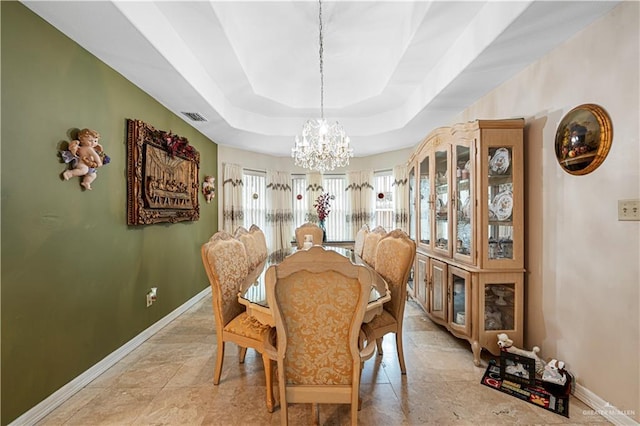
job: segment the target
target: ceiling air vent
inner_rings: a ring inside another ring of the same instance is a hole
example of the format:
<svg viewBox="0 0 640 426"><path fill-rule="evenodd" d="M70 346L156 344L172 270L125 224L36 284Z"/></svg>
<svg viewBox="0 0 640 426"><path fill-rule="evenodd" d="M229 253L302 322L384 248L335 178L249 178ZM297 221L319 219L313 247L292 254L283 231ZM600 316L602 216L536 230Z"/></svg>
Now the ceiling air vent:
<svg viewBox="0 0 640 426"><path fill-rule="evenodd" d="M182 112L182 114L183 114L193 121L198 121L202 122L207 121L207 119L198 113L192 112Z"/></svg>

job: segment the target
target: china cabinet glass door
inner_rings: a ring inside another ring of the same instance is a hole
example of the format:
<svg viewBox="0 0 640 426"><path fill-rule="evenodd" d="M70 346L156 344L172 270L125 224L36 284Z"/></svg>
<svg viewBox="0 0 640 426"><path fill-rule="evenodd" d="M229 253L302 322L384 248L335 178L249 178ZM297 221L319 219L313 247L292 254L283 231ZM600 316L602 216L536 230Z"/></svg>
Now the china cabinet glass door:
<svg viewBox="0 0 640 426"><path fill-rule="evenodd" d="M453 200L454 204L452 212L454 214L453 227L455 237L454 258L467 263L473 264L475 260L475 244L474 235L475 223L474 219L475 207L475 198L473 181L471 144L464 144L456 143L454 149L453 155L456 167L454 182L454 192Z"/></svg>
<svg viewBox="0 0 640 426"><path fill-rule="evenodd" d="M523 305L523 279L521 273L511 274L481 274L480 281L480 340L481 346L485 347L495 354L499 354L499 348L497 344L497 335L504 332L513 340L515 346L522 346L522 339L523 317L522 313Z"/></svg>
<svg viewBox="0 0 640 426"><path fill-rule="evenodd" d="M450 177L449 168L449 150L447 146L438 146L434 153L435 173L435 191L434 195L435 239L434 250L446 255L450 255L451 251L450 225L449 216L450 208L449 181Z"/></svg>
<svg viewBox="0 0 640 426"><path fill-rule="evenodd" d="M471 311L471 273L456 267L449 266L448 270L449 278L449 311L448 320L451 327L459 333L470 337Z"/></svg>
<svg viewBox="0 0 640 426"><path fill-rule="evenodd" d="M431 207L432 201L430 172L430 156L428 155L420 162L419 197L419 212L420 210L419 226L420 238L419 243L429 248L431 244Z"/></svg>
<svg viewBox="0 0 640 426"><path fill-rule="evenodd" d="M508 144L496 146L488 146L486 153L487 163L482 172L487 174L482 178L486 185L484 189L487 204L486 222L484 222L486 237L483 242L482 250L484 267L522 267L522 257L521 253L523 228L522 219L522 184L517 176L521 175L521 152Z"/></svg>

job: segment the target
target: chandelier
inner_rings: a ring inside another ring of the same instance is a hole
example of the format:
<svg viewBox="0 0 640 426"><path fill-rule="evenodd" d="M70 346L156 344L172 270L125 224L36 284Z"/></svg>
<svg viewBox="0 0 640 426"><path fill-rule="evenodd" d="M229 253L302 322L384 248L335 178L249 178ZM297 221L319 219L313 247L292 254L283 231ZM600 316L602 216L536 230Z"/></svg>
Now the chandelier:
<svg viewBox="0 0 640 426"><path fill-rule="evenodd" d="M301 136L296 134L295 145L292 149L292 157L295 161L295 165L322 172L333 170L337 167L343 167L349 164L349 158L353 156L353 151L349 145L350 139L338 122L331 124L324 119L324 89L323 54L322 1L319 0L319 58L320 80L320 118L310 119L303 125Z"/></svg>

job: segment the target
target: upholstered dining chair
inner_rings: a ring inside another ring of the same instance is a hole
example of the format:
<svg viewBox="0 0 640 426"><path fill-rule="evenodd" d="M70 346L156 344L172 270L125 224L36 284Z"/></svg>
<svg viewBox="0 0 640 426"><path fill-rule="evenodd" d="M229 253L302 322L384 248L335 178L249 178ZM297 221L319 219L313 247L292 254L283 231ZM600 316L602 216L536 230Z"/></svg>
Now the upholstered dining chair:
<svg viewBox="0 0 640 426"><path fill-rule="evenodd" d="M241 226L236 229L234 233L234 237L238 240L244 245L247 255L248 267L249 272L255 268L267 257L262 255L260 247L258 242L255 237L255 233L251 233L245 228Z"/></svg>
<svg viewBox="0 0 640 426"><path fill-rule="evenodd" d="M369 226L365 223L358 231L355 238L354 251L358 256L362 257L363 253L364 244L366 237L370 231Z"/></svg>
<svg viewBox="0 0 640 426"><path fill-rule="evenodd" d="M274 407L272 373L272 360L264 349L264 342L268 338L271 327L262 324L257 320L246 313L245 308L238 301L238 291L248 273L248 264L246 250L242 243L224 231L218 231L201 248L202 261L212 289L212 300L216 329L217 351L215 368L213 380L214 385L219 385L222 369L226 342L233 342L240 347L240 363L244 362L247 348L252 348L262 354L266 381L266 404L270 413Z"/></svg>
<svg viewBox="0 0 640 426"><path fill-rule="evenodd" d="M372 273L366 266L352 264L347 257L319 246L313 246L309 250L296 252L279 264L269 267L266 274L267 297L274 316L277 335L277 349L267 347L277 358L278 383L280 394L281 424L288 425L288 403L311 403L315 421L319 421L318 404L351 404L351 424L356 426L359 398L360 375L362 362L370 357L375 349L374 339L363 337L361 327L371 287ZM366 340L369 344L360 350Z"/></svg>
<svg viewBox="0 0 640 426"><path fill-rule="evenodd" d="M391 295L391 299L383 305L382 313L378 315L370 322L363 326L376 340L378 351L378 355L382 355L382 337L388 333L395 333L398 358L402 375L407 373L404 360L402 331L405 303L407 296L407 283L416 252L416 244L406 233L399 229L395 229L382 238L377 245L375 269L387 282Z"/></svg>
<svg viewBox="0 0 640 426"><path fill-rule="evenodd" d="M268 255L268 250L267 246L266 237L263 231L256 225L253 223L249 229L249 233L253 235L256 242L261 259L262 260L266 259Z"/></svg>
<svg viewBox="0 0 640 426"><path fill-rule="evenodd" d="M296 244L298 249L303 248L304 236L308 234L313 235L313 245L322 245L323 241L323 230L317 225L313 223L308 222L295 229Z"/></svg>
<svg viewBox="0 0 640 426"><path fill-rule="evenodd" d="M385 236L386 232L385 228L381 226L377 226L366 235L363 248L363 253L361 257L366 263L375 268L376 255L377 245L381 238Z"/></svg>

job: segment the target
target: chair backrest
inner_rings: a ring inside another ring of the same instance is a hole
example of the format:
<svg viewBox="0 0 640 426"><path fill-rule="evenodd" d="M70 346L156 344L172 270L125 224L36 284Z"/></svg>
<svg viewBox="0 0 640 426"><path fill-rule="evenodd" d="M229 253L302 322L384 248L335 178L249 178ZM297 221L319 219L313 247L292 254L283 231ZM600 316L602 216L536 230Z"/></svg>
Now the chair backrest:
<svg viewBox="0 0 640 426"><path fill-rule="evenodd" d="M391 296L391 300L385 303L384 307L400 324L402 321L407 289L407 283L416 252L416 244L405 232L399 229L395 229L382 238L377 245L375 269L387 282Z"/></svg>
<svg viewBox="0 0 640 426"><path fill-rule="evenodd" d="M371 289L372 272L364 266L355 265L347 258L333 251L326 250L320 246L315 246L306 251L299 251L288 257L281 264L271 266L267 271L266 280L267 296L274 315L277 333L278 368L281 382L289 386L313 386L320 392L327 393L327 386L359 385L360 365L361 361L358 345L358 337Z"/></svg>
<svg viewBox="0 0 640 426"><path fill-rule="evenodd" d="M295 229L295 234L297 246L299 249L303 247L304 240L304 236L308 234L313 235L313 245L322 245L323 241L323 231L318 225L308 222Z"/></svg>
<svg viewBox="0 0 640 426"><path fill-rule="evenodd" d="M252 224L249 230L249 233L252 234L256 242L258 250L260 254L260 259L261 261L267 258L268 250L266 241L266 237L263 231L256 225Z"/></svg>
<svg viewBox="0 0 640 426"><path fill-rule="evenodd" d="M358 231L355 238L354 249L355 253L362 258L363 252L364 244L366 237L369 233L369 226L365 224Z"/></svg>
<svg viewBox="0 0 640 426"><path fill-rule="evenodd" d="M363 250L362 258L366 263L375 268L376 255L377 245L380 240L386 235L386 230L381 226L377 226L371 231L367 234L365 240Z"/></svg>
<svg viewBox="0 0 640 426"><path fill-rule="evenodd" d="M246 251L248 263L248 270L250 271L256 268L262 261L266 256L263 257L258 242L255 237L255 234L251 233L244 227L240 226L235 230L234 237L241 242L244 246Z"/></svg>
<svg viewBox="0 0 640 426"><path fill-rule="evenodd" d="M221 333L224 326L235 317L246 309L238 301L238 292L247 275L248 265L246 251L243 244L225 231L218 231L201 247L201 253L203 264L212 288L212 300L217 332Z"/></svg>

